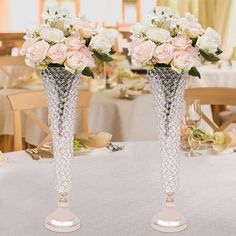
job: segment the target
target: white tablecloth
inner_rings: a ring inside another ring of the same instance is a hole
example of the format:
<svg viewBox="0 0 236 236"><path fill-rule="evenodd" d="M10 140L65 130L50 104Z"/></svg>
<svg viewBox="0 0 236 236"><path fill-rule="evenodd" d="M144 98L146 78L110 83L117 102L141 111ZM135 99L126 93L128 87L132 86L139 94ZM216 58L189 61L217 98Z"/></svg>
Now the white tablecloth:
<svg viewBox="0 0 236 236"><path fill-rule="evenodd" d="M138 142L136 143L126 143L125 150L111 154L106 150L95 153L90 156L77 157L73 159L73 185L71 207L76 214L80 217L82 226L80 230L69 235L92 236L143 236L172 235L157 232L150 227L150 218L163 207L163 193L160 186L160 158L158 153L159 149L158 142ZM180 188L176 195L176 203L177 207L187 219L188 227L185 231L174 234L181 236L236 236L236 219L236 192L235 188L236 182L236 154L226 154L221 156L208 156L204 155L196 158L181 158L181 177ZM54 166L52 160L33 161L25 152L6 153L10 163L0 166L0 236L40 236L61 235L46 230L43 226L44 218L56 207L56 194L54 190Z"/></svg>
<svg viewBox="0 0 236 236"><path fill-rule="evenodd" d="M192 78L190 82L190 86L195 87L236 87L236 68L230 67L217 68L216 66L211 65L209 66L205 66L199 67L199 71L201 75L201 79L193 78Z"/></svg>

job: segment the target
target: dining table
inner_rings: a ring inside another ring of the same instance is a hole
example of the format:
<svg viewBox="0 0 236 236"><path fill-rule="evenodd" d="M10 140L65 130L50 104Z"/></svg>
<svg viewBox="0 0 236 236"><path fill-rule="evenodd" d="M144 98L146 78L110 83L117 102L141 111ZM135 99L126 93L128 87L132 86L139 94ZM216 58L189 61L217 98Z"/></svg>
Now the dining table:
<svg viewBox="0 0 236 236"><path fill-rule="evenodd" d="M76 156L72 158L73 173L70 209L81 219L81 229L68 235L93 236L165 236L173 234L158 232L151 228L150 222L153 215L160 211L164 207L165 195L161 185L161 170L160 145L158 141L151 141L147 142L129 142L117 143L126 147L121 151L111 153L107 148L96 149L88 155ZM176 195L176 208L186 217L188 226L184 231L174 234L177 236L236 236L236 202L234 186L236 186L236 153L213 153L209 150L203 150L201 156L195 157L180 157L180 183ZM56 206L56 201L54 160L43 158L39 160L34 160L24 151L4 153L7 163L0 165L0 236L41 236L66 235L49 231L44 226L44 219Z"/></svg>
<svg viewBox="0 0 236 236"><path fill-rule="evenodd" d="M89 132L96 133L96 132L105 131L113 134L112 141L149 141L159 139L158 122L157 117L155 113L155 109L153 99L151 94L143 94L136 96L132 100L122 99L120 97L120 88L127 85L127 84L115 86L113 89L93 92L89 108ZM236 69L233 67L225 67L219 68L214 65L212 66L202 66L199 69L203 79L193 78L187 80L187 87L236 87ZM22 87L16 87L4 89L0 89L0 135L14 135L13 119L13 115L10 104L7 98L9 94L24 92L34 89L40 89L39 84L30 84ZM34 145L38 145L44 136L44 133L28 119L22 114L22 133L27 143ZM40 119L47 123L47 109L39 109L35 111ZM209 106L202 106L202 110L211 118L212 116L211 110ZM77 113L76 120L76 133L80 132L80 118L79 113ZM202 128L210 132L210 128L202 121ZM137 81L130 80L129 85L137 83ZM42 84L41 85L41 89L43 89Z"/></svg>

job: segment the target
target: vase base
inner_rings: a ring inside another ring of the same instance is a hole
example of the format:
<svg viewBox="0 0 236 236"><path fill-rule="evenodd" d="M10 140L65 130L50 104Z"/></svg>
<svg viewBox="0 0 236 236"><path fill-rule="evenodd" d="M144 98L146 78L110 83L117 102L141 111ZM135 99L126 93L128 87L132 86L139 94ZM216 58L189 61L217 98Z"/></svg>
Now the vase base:
<svg viewBox="0 0 236 236"><path fill-rule="evenodd" d="M79 218L74 215L68 208L60 207L59 206L56 210L49 215L47 217L44 224L47 229L56 232L72 232L78 230L80 227L80 222Z"/></svg>
<svg viewBox="0 0 236 236"><path fill-rule="evenodd" d="M183 231L187 226L186 220L181 214L176 211L174 207L168 208L170 207L166 207L163 211L153 217L151 223L152 228L158 231L163 232L176 232Z"/></svg>

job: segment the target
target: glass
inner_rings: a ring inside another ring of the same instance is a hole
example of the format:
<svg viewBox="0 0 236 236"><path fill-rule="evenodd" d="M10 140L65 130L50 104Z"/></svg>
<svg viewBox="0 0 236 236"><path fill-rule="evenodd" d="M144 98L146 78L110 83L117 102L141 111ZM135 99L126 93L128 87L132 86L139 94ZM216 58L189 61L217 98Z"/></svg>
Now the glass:
<svg viewBox="0 0 236 236"><path fill-rule="evenodd" d="M73 155L74 124L78 90L79 88L79 74L72 74L63 67L49 67L42 71L42 78L43 80L48 103L49 117L50 128L52 133L53 153L55 166L56 182L56 189L58 193L58 206L55 211L48 215L45 221L45 227L50 230L56 232L71 232L80 228L80 219L69 210L69 194L72 188L72 166L71 159Z"/></svg>
<svg viewBox="0 0 236 236"><path fill-rule="evenodd" d="M157 67L148 71L149 80L152 91L155 106L157 113L157 117L160 133L160 146L161 168L162 185L166 196L166 200L164 209L152 218L151 225L154 229L163 232L176 232L184 230L187 226L186 219L175 209L175 193L178 186L179 178L180 150L180 125L183 114L184 91L186 82L186 74L182 73L180 74L168 67Z"/></svg>
<svg viewBox="0 0 236 236"><path fill-rule="evenodd" d="M194 157L199 156L202 154L200 152L196 152L197 149L198 151L201 145L201 141L197 138L195 136L195 130L199 128L201 121L201 108L200 101L201 100L197 99L192 102L194 103L187 103L185 106L185 114L184 118L185 126L189 128L191 131L191 132L188 137L189 151L190 152L186 153L186 156L190 157Z"/></svg>

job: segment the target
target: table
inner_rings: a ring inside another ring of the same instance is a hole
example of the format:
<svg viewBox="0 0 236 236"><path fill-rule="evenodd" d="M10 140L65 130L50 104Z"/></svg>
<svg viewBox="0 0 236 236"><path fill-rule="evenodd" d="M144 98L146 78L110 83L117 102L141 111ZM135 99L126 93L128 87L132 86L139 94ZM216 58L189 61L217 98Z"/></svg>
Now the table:
<svg viewBox="0 0 236 236"><path fill-rule="evenodd" d="M17 79L21 78L21 79L29 77L35 72L35 69L27 66L25 65L3 65L5 66L0 66L0 87L4 87L6 88L11 87L11 86L16 84L17 83Z"/></svg>
<svg viewBox="0 0 236 236"><path fill-rule="evenodd" d="M145 141L158 139L158 132L156 116L151 94L142 95L131 101L118 99L119 93L119 87L111 91L102 91L93 93L91 101L90 110L89 131L92 132L107 131L113 135L113 141ZM218 69L214 67L204 66L199 68L202 75L202 80L195 78L191 80L189 86L196 87L215 86L236 87L236 68L226 68ZM0 90L0 135L6 135L4 134L14 135L11 108L6 96L11 93L15 93L27 90L11 89L7 89L5 90ZM23 135L28 143L37 145L43 137L43 133L28 120L24 120L23 116ZM47 110L38 110L37 113L44 121L47 121ZM209 106L203 108L204 113L211 117L211 112ZM79 132L79 117L77 114L77 119L76 132ZM203 123L202 128L206 129L208 127Z"/></svg>
<svg viewBox="0 0 236 236"><path fill-rule="evenodd" d="M116 153L110 153L106 149L94 153L89 156L77 157L73 159L73 185L71 207L81 220L82 226L80 230L69 235L92 236L165 236L174 234L161 233L153 230L150 226L150 218L163 207L163 193L160 186L160 167L159 146L158 142L127 142L124 150ZM235 188L236 182L236 154L226 154L222 156L215 156L205 155L195 158L181 157L181 177L180 187L176 197L176 206L188 220L188 227L185 231L175 234L180 236L235 236L236 230L235 220L236 216L236 192ZM15 152L5 154L9 159L9 163L0 167L0 184L1 188L0 197L0 235L7 236L42 236L61 235L46 230L43 226L44 218L55 208L56 195L54 188L54 172L52 160L46 160L34 161L23 152Z"/></svg>

